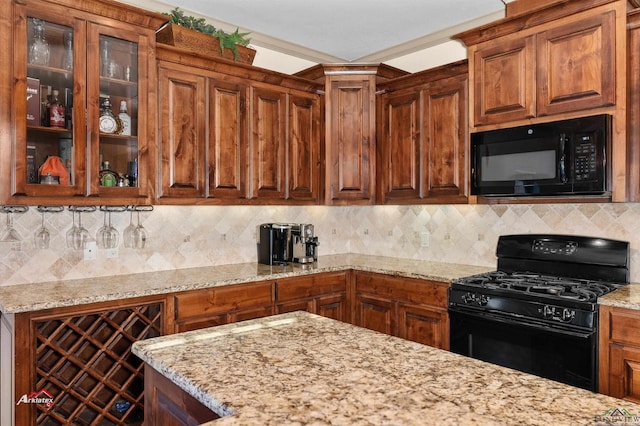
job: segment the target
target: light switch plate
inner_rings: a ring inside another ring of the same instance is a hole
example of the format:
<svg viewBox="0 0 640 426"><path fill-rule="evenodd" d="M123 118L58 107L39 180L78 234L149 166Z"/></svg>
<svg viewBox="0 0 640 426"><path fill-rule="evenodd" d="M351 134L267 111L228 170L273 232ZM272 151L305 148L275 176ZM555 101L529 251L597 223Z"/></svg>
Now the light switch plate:
<svg viewBox="0 0 640 426"><path fill-rule="evenodd" d="M90 241L85 244L84 253L84 260L95 260L97 257L97 249L96 242L94 241Z"/></svg>

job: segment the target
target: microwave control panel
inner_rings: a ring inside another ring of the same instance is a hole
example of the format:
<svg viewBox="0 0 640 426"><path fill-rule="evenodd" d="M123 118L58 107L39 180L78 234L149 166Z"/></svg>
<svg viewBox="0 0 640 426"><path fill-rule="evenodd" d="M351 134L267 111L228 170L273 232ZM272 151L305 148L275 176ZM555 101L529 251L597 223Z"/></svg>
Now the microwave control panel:
<svg viewBox="0 0 640 426"><path fill-rule="evenodd" d="M593 139L595 135L587 134L577 134L574 146L574 159L575 181L583 181L597 178L597 155L596 144Z"/></svg>

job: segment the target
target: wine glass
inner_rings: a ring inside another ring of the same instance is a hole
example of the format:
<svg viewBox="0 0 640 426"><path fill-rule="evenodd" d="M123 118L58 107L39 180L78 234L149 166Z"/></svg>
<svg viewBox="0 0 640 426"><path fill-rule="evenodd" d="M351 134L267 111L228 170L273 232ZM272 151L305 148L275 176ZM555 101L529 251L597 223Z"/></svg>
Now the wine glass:
<svg viewBox="0 0 640 426"><path fill-rule="evenodd" d="M135 235L136 225L133 224L133 210L130 210L130 222L128 226L124 229L123 234L123 241L126 248L135 248Z"/></svg>
<svg viewBox="0 0 640 426"><path fill-rule="evenodd" d="M28 206L2 206L2 210L7 214L6 223L6 228L1 237L0 238L0 242L18 242L22 240L22 238L18 232L14 227L14 218L13 213L23 213L28 210Z"/></svg>
<svg viewBox="0 0 640 426"><path fill-rule="evenodd" d="M97 244L99 248L105 249L109 249L116 248L118 244L119 240L119 235L117 229L112 225L111 218L111 209L107 208L104 208L104 224L98 231L96 235Z"/></svg>
<svg viewBox="0 0 640 426"><path fill-rule="evenodd" d="M50 242L50 233L45 225L45 209L40 206L39 205L38 209L41 213L42 217L41 227L34 233L34 239L35 247L39 249L48 249Z"/></svg>
<svg viewBox="0 0 640 426"><path fill-rule="evenodd" d="M142 249L145 247L148 235L145 229L142 225L140 221L140 211L137 211L137 225L134 232L134 247L138 249Z"/></svg>
<svg viewBox="0 0 640 426"><path fill-rule="evenodd" d="M70 207L70 210L72 210L72 215L77 212L78 218L78 223L76 226L75 220L75 216L73 216L73 225L71 229L66 233L68 247L73 249L78 250L84 249L86 244L91 238L89 233L87 229L83 227L82 223L82 219L81 215L82 211L90 212L91 211L95 211L95 207L88 207L84 209L77 207Z"/></svg>

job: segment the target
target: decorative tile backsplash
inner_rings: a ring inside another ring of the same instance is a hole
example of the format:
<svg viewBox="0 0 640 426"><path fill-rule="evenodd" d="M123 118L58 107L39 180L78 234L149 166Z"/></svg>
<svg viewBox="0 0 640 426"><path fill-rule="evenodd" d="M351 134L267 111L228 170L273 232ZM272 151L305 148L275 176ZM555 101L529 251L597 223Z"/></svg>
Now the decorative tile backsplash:
<svg viewBox="0 0 640 426"><path fill-rule="evenodd" d="M35 249L33 235L40 226L42 216L32 206L27 213L14 215L14 225L22 237L20 242L0 242L0 285L8 285L203 266L256 261L256 225L270 222L313 223L320 242L319 255L348 252L487 266L496 265L495 248L499 235L515 233L555 233L597 236L631 241L631 280L640 283L640 204L613 204L497 205L356 206L349 207L301 206L155 206L154 212L140 212L140 221L150 235L146 247L140 250L124 248L121 241L116 253L98 249L96 260L84 260L84 252L67 248L65 236L72 223L70 211L45 214L45 223L51 234L50 249ZM103 212L82 213L82 222L94 238L104 219ZM112 213L112 223L121 233L131 221L137 222L136 213ZM5 230L4 217L0 217L0 233Z"/></svg>

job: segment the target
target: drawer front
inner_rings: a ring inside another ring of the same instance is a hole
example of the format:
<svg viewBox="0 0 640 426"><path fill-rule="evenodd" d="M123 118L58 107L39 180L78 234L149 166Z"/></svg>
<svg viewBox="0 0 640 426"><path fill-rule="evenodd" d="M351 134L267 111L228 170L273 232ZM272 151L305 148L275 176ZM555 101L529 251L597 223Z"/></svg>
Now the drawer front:
<svg viewBox="0 0 640 426"><path fill-rule="evenodd" d="M244 310L249 307L271 305L274 303L273 282L260 282L254 283L233 285L194 291L181 294L175 296L175 300L176 320L180 321L189 318L194 318L211 315L220 312L225 312L239 310Z"/></svg>
<svg viewBox="0 0 640 426"><path fill-rule="evenodd" d="M608 319L610 322L610 340L617 343L627 343L636 345L640 345L640 333L637 331L640 330L640 312L618 308L612 311ZM600 319L604 322L607 318Z"/></svg>
<svg viewBox="0 0 640 426"><path fill-rule="evenodd" d="M447 291L450 284L442 282L418 279L398 277L389 275L363 272L356 273L356 293L364 293L373 294L397 301L410 302L420 304L425 304L436 307L447 308Z"/></svg>
<svg viewBox="0 0 640 426"><path fill-rule="evenodd" d="M277 285L277 302L283 302L300 299L311 298L326 294L346 292L346 275L343 271L342 273L329 273L317 274L301 277L290 278L278 280Z"/></svg>

